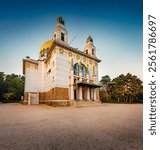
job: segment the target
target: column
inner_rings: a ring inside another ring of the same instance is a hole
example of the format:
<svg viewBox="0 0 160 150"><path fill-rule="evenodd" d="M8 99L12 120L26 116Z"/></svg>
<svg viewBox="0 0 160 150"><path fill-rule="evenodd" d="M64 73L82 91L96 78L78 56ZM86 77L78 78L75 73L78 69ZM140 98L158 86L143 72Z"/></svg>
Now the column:
<svg viewBox="0 0 160 150"><path fill-rule="evenodd" d="M38 94L38 105L40 103L39 100L39 91Z"/></svg>
<svg viewBox="0 0 160 150"><path fill-rule="evenodd" d="M70 73L71 77L70 75L70 99L73 100L74 100L74 73L73 68L71 68Z"/></svg>
<svg viewBox="0 0 160 150"><path fill-rule="evenodd" d="M87 87L87 100L90 100L90 89L91 88Z"/></svg>
<svg viewBox="0 0 160 150"><path fill-rule="evenodd" d="M97 92L96 88L94 88L94 89L94 101L98 100L97 99L96 91Z"/></svg>
<svg viewBox="0 0 160 150"><path fill-rule="evenodd" d="M100 101L99 91L99 87L97 90L97 101Z"/></svg>
<svg viewBox="0 0 160 150"><path fill-rule="evenodd" d="M79 90L78 94L79 96L79 100L82 100L82 86L80 86L78 92Z"/></svg>
<svg viewBox="0 0 160 150"><path fill-rule="evenodd" d="M30 102L30 91L28 94L28 105L32 104Z"/></svg>

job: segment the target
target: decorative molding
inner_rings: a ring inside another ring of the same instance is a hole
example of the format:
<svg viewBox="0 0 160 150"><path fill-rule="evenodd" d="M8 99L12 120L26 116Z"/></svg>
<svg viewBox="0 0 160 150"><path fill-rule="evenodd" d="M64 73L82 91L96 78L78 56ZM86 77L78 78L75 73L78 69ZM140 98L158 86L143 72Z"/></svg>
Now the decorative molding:
<svg viewBox="0 0 160 150"><path fill-rule="evenodd" d="M92 64L92 60L89 60L89 63Z"/></svg>
<svg viewBox="0 0 160 150"><path fill-rule="evenodd" d="M72 54L71 51L70 53L69 51L68 54L71 58Z"/></svg>
<svg viewBox="0 0 160 150"><path fill-rule="evenodd" d="M80 57L77 53L76 58L79 59L80 59Z"/></svg>
<svg viewBox="0 0 160 150"><path fill-rule="evenodd" d="M61 48L60 47L59 51L62 55L64 52L65 51Z"/></svg>

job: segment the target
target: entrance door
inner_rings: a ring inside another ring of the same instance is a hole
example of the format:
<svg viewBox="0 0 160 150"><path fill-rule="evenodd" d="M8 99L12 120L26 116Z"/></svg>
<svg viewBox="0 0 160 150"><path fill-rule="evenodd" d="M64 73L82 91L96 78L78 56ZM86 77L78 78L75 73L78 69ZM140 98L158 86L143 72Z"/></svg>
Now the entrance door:
<svg viewBox="0 0 160 150"><path fill-rule="evenodd" d="M37 93L30 93L30 104L39 104L39 94Z"/></svg>

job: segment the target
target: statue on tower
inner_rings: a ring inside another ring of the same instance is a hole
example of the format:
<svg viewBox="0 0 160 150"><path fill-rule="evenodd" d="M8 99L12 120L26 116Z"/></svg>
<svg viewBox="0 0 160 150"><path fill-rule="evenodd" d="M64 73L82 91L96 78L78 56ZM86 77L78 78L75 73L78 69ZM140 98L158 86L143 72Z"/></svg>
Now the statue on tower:
<svg viewBox="0 0 160 150"><path fill-rule="evenodd" d="M65 23L62 17L60 16L58 16L57 19L57 23L59 23L63 25L65 24Z"/></svg>
<svg viewBox="0 0 160 150"><path fill-rule="evenodd" d="M93 40L91 36L89 35L86 41L87 44L89 41L93 43Z"/></svg>

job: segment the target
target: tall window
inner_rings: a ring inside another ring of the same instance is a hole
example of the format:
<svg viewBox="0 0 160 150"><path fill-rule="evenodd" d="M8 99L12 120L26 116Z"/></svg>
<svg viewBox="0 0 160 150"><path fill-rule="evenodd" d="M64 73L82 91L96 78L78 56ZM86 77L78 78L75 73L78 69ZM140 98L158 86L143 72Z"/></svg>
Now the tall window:
<svg viewBox="0 0 160 150"><path fill-rule="evenodd" d="M86 49L86 54L88 54L88 49Z"/></svg>
<svg viewBox="0 0 160 150"><path fill-rule="evenodd" d="M85 66L83 65L81 66L82 72L82 77L86 77L86 74L87 70Z"/></svg>
<svg viewBox="0 0 160 150"><path fill-rule="evenodd" d="M92 49L92 55L94 55L94 49Z"/></svg>
<svg viewBox="0 0 160 150"><path fill-rule="evenodd" d="M79 76L80 68L82 71L82 77L86 77L87 72L87 68L82 64L80 66L77 62L74 66L74 75L75 75Z"/></svg>
<svg viewBox="0 0 160 150"><path fill-rule="evenodd" d="M61 40L64 41L65 34L63 33L61 33Z"/></svg>
<svg viewBox="0 0 160 150"><path fill-rule="evenodd" d="M56 41L56 34L54 34L54 38Z"/></svg>
<svg viewBox="0 0 160 150"><path fill-rule="evenodd" d="M77 62L74 66L74 75L80 76L79 75L79 66Z"/></svg>

